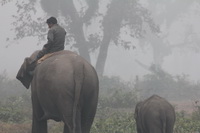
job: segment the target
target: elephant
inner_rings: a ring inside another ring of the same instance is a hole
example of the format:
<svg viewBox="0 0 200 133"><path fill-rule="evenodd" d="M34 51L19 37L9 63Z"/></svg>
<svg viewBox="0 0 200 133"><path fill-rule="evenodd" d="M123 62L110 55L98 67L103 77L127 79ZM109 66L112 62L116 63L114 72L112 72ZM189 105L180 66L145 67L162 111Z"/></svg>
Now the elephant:
<svg viewBox="0 0 200 133"><path fill-rule="evenodd" d="M64 125L63 133L89 133L95 116L98 102L99 86L99 82L98 77L96 71L93 66L84 59L79 55L74 52L66 50L63 50L49 57L35 67L33 75L31 82L31 89L32 111L32 133L47 133L47 120L51 119L57 121L63 121ZM31 57L37 55L36 50Z"/></svg>
<svg viewBox="0 0 200 133"><path fill-rule="evenodd" d="M165 99L157 95L152 95L152 96L145 100L138 103L137 104L135 108L135 112L134 116L136 123L137 132L140 133L173 133L174 123L175 125L175 119L176 119L174 107Z"/></svg>

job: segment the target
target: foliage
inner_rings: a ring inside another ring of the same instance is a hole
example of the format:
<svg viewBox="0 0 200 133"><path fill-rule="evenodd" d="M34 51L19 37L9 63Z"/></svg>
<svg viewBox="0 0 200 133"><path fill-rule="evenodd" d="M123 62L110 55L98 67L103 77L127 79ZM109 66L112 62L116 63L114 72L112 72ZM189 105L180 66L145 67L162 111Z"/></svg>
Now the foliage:
<svg viewBox="0 0 200 133"><path fill-rule="evenodd" d="M143 79L137 79L136 84L138 92L140 95L140 99L144 99L151 96L151 95L156 94L161 96L171 101L180 101L185 99L194 100L198 99L200 94L199 88L199 84L193 83L190 82L187 75L181 75L173 76L164 71L163 69L157 66L153 65L150 68L151 73L144 75Z"/></svg>
<svg viewBox="0 0 200 133"><path fill-rule="evenodd" d="M195 106L194 104L195 109L193 113L192 114L192 119L197 120L195 121L200 121L200 101L195 101Z"/></svg>
<svg viewBox="0 0 200 133"><path fill-rule="evenodd" d="M9 79L7 76L7 74L5 70L4 72L0 74L0 99L1 103L6 101L6 99L8 99L10 97L18 97L22 95L23 92L24 94L24 88L21 83L16 80L12 79Z"/></svg>
<svg viewBox="0 0 200 133"><path fill-rule="evenodd" d="M129 82L125 82L121 81L118 77L112 77L110 78L105 76L100 78L100 92L99 103L99 107L104 108L108 107L113 108L134 108L134 107L137 102L137 93L134 87L133 83Z"/></svg>
<svg viewBox="0 0 200 133"><path fill-rule="evenodd" d="M59 2L43 0L40 0L40 5L44 12L48 14L48 16L52 15L59 18L64 20L66 26L71 25L71 27L66 29L73 29L73 22L77 24L78 27L78 23L75 21L81 21L86 24L88 28L91 24L96 22L94 20L100 18L98 17L103 17L103 20L99 20L102 24L100 26L102 30L108 28L109 28L107 32L111 32L112 33L111 37L115 40L120 40L119 36L121 28L128 26L132 30L131 35L133 37L141 37L146 32L144 26L143 28L142 23L146 23L150 28L155 33L159 32L159 28L154 22L149 11L145 8L136 0L131 1L127 0L123 1L117 0L109 2L103 3L98 0L89 1L87 0L82 3L79 3L81 8L85 8L83 3L84 3L89 7L84 10L76 10L73 2L68 1L64 2L59 0L61 4L65 5L67 6L58 6ZM18 39L29 36L36 36L40 38L45 35L44 20L47 16L43 16L36 17L37 13L37 8L38 4L36 0L30 0L26 1L16 1L17 10L17 14L12 16L15 18L15 22L13 24L15 28L16 33L16 39ZM95 44L91 45L92 49L96 43L98 43L99 39L101 35L97 35L96 33L92 33L89 37L93 36L93 39L98 40ZM99 9L106 5L108 9L106 14L99 11ZM11 0L3 0L2 5L9 2ZM114 20L115 24L113 25L111 21L109 20ZM74 37L71 33L68 37ZM124 45L128 43L124 40L126 43L122 44ZM68 32L74 32L69 30Z"/></svg>
<svg viewBox="0 0 200 133"><path fill-rule="evenodd" d="M133 108L135 105L137 101L137 98L135 93L130 91L131 92L123 92L123 90L119 89L120 90L116 90L113 92L108 96L103 96L99 98L99 106L103 108L107 107L118 108Z"/></svg>
<svg viewBox="0 0 200 133"><path fill-rule="evenodd" d="M97 113L97 115L93 124L92 131L94 133L104 133L102 132L109 133L136 133L136 125L135 121L133 117L133 110L123 110L117 109L119 110L115 110L108 108L100 110ZM174 129L174 133L185 133L200 132L200 120L198 120L192 117L186 113L178 112L176 114L176 120ZM200 118L200 115L196 115L197 118ZM196 112L197 111L193 112L196 113Z"/></svg>
<svg viewBox="0 0 200 133"><path fill-rule="evenodd" d="M100 91L99 104L94 122L92 127L91 132L96 133L136 133L136 127L134 117L134 106L138 99L138 93L135 86L138 84L134 83L126 82L121 81L118 77L101 77L100 80ZM31 110L30 91L21 86L16 86L16 80L10 80L4 75L0 75L1 79L0 90L2 96L6 94L5 98L0 104L0 131L8 133L13 133L17 130L20 133L25 133L31 129L31 116L32 112ZM194 111L191 115L184 112L176 112L176 121L174 129L174 133L189 133L199 131L200 133L200 109L199 102L195 101ZM192 86L184 77L180 78L176 78L179 80L170 79L173 78L164 74L152 74L152 79L154 81L162 79L168 79L169 83L174 82L174 84L179 83L187 85L194 88L198 88L200 85L198 84ZM49 121L49 133L62 133L63 129L63 123L54 123L51 121ZM17 93L10 90L18 90L22 89L25 91L20 91ZM7 89L9 93L5 93ZM160 78L164 76L166 78ZM15 94L18 96L13 96ZM118 105L117 103L122 103ZM147 79L150 81L151 79Z"/></svg>
<svg viewBox="0 0 200 133"><path fill-rule="evenodd" d="M136 133L136 129L135 122L133 117L133 113L119 112L112 112L109 116L101 118L97 117L94 122L92 127L91 132L96 133ZM106 110L105 114L108 114L108 111Z"/></svg>
<svg viewBox="0 0 200 133"><path fill-rule="evenodd" d="M185 133L198 132L196 131L200 132L200 120L196 120L191 118L192 117L184 117L186 116L179 114L181 113L176 113L176 120L175 127L174 129L175 133ZM200 115L198 116L196 117L200 117Z"/></svg>
<svg viewBox="0 0 200 133"><path fill-rule="evenodd" d="M3 133L17 133L15 132L20 133L31 133L30 130L31 130L30 126L31 128L31 123L9 123L1 122L0 120L0 132Z"/></svg>
<svg viewBox="0 0 200 133"><path fill-rule="evenodd" d="M21 123L25 122L26 120L30 120L31 112L30 97L28 97L28 94L23 94L22 96L18 97L11 97L7 99L5 103L1 103L0 110L0 120L4 122L8 122Z"/></svg>
<svg viewBox="0 0 200 133"><path fill-rule="evenodd" d="M14 80L7 78L6 72L2 73L4 74L0 74L0 121L4 122L8 122L21 123L27 120L28 119L30 119L31 113L30 90L25 90L23 86L18 82L15 80Z"/></svg>
<svg viewBox="0 0 200 133"><path fill-rule="evenodd" d="M124 38L124 34L132 38L140 38L144 36L149 28L152 33L159 33L159 28L154 22L152 18L151 14L148 9L144 8L138 0L111 0L107 1L93 0L76 1L76 2L69 0L38 0L22 0L20 1L14 1L17 8L17 14L13 15L14 20L13 25L16 36L14 39L18 40L23 38L32 36L37 37L40 42L46 35L45 33L47 29L44 25L45 19L49 16L54 16L58 18L59 22L67 31L66 40L66 44L70 44L71 48L75 48L79 53L80 55L90 62L91 62L90 56L90 52L94 52L99 51L96 63L96 67L98 74L102 75L104 71L105 63L107 58L108 48L110 44L120 45L126 49L135 48L135 44L131 42ZM44 14L39 13L37 12L42 10ZM4 3L10 0L4 0L3 4Z"/></svg>

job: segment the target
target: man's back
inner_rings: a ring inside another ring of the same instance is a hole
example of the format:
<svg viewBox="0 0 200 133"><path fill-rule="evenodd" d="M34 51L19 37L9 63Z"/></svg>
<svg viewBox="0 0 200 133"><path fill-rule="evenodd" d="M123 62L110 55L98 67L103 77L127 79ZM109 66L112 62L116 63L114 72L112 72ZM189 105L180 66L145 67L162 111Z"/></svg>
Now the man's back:
<svg viewBox="0 0 200 133"><path fill-rule="evenodd" d="M50 29L48 33L48 43L44 46L47 48L47 52L50 53L62 50L64 50L64 46L65 40L66 31L63 29L65 28L63 28L57 24L53 25Z"/></svg>

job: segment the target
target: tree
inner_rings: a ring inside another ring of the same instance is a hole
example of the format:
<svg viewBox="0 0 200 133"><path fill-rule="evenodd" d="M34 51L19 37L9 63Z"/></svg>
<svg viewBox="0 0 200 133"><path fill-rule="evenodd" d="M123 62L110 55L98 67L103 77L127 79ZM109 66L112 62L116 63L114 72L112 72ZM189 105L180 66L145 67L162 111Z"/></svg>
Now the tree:
<svg viewBox="0 0 200 133"><path fill-rule="evenodd" d="M173 1L175 0L157 0L155 1L147 1L148 5L147 9L149 9L152 13L152 18L153 16L155 22L160 26L160 31L161 31L159 36L150 32L147 33L145 39L141 39L141 45L139 46L144 46L149 45L152 47L154 64L158 67L161 67L163 63L164 58L172 53L172 51L176 48L186 50L187 47L187 51L191 50L199 53L200 49L199 44L200 40L199 39L200 35L196 29L195 24L198 19L196 18L200 18L200 14L199 16L200 10L199 11L200 3L198 0L192 0L188 1L179 0ZM177 27L177 31L181 29L182 33L178 36L182 36L182 41L175 43L170 40L170 35L171 37L172 33L170 33L170 30L176 31L172 29Z"/></svg>
<svg viewBox="0 0 200 133"><path fill-rule="evenodd" d="M14 16L16 20L13 24L15 26L15 30L17 34L15 39L23 38L29 36L37 36L39 40L43 40L46 30L44 27L44 23L47 16L54 16L62 20L62 23L68 31L66 43L70 43L72 48L77 48L80 55L90 62L91 62L90 53L98 51L98 56L96 62L96 69L99 75L103 75L105 65L108 51L109 45L113 43L116 45L120 45L127 49L134 48L134 44L123 39L122 35L127 34L134 38L139 38L144 37L145 31L143 25L148 25L149 29L154 33L159 32L159 29L153 21L150 12L146 9L140 4L139 0L111 0L107 1L93 0L78 1L66 0L30 0L28 1L25 0L21 1L16 1L16 5L17 5L18 9L17 15ZM43 11L47 13L45 17L41 16L34 19L34 15L37 11L37 3L39 2L43 10ZM91 30L92 25L95 25L95 31L89 33L83 29ZM15 1L11 0L4 0L0 3L4 4L6 2L11 1L15 2Z"/></svg>

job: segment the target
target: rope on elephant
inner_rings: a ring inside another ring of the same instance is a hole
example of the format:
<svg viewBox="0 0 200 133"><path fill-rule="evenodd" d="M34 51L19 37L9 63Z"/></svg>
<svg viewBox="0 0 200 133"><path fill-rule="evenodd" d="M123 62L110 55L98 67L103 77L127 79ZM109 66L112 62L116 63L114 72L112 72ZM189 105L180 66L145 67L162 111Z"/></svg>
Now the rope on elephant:
<svg viewBox="0 0 200 133"><path fill-rule="evenodd" d="M52 56L55 52L51 53L46 54L37 61L37 64L39 64L46 59Z"/></svg>

